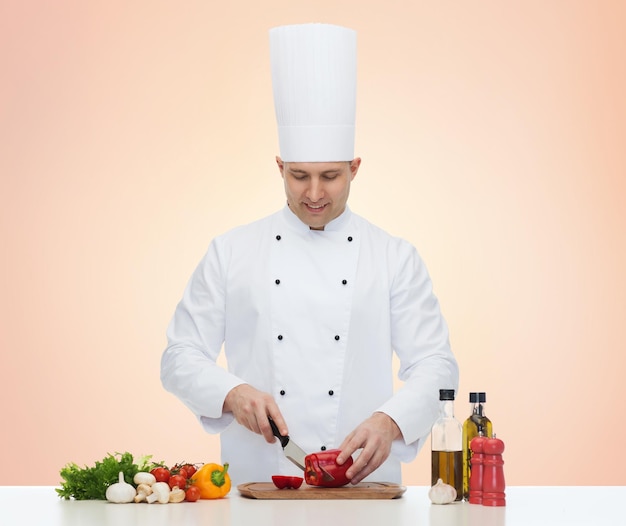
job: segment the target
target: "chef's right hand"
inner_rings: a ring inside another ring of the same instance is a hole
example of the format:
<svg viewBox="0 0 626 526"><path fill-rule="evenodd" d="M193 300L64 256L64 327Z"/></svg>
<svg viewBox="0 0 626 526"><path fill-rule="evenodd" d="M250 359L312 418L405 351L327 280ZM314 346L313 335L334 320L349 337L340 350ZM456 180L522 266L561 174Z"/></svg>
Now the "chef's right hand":
<svg viewBox="0 0 626 526"><path fill-rule="evenodd" d="M223 408L225 412L231 412L234 416L238 423L255 433L262 435L268 443L274 443L276 440L269 423L268 416L272 418L282 435L288 435L288 428L278 407L273 397L269 394L258 390L247 384L241 384L230 390L225 399Z"/></svg>

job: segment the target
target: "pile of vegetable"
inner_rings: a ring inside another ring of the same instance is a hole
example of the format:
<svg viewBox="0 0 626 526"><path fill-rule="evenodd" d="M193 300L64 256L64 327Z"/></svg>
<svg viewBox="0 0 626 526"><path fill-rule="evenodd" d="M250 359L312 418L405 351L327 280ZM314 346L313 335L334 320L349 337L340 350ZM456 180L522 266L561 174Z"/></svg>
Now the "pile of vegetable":
<svg viewBox="0 0 626 526"><path fill-rule="evenodd" d="M124 473L125 482L131 484L136 473L142 471L149 471L151 466L150 457L142 457L135 462L132 454L126 453L109 454L102 460L96 462L94 466L81 468L76 463L69 463L59 472L63 480L60 488L56 489L59 496L65 499L88 500L96 499L104 501L107 488L112 484L118 481L119 473Z"/></svg>
<svg viewBox="0 0 626 526"><path fill-rule="evenodd" d="M61 498L80 500L106 500L117 503L143 502L152 503L163 503L194 502L200 499L212 499L224 497L230 490L231 486L227 463L223 466L214 463L199 465L183 462L169 468L163 462L157 463L151 462L151 456L144 456L135 461L131 453L126 452L107 455L102 461L97 461L93 467L80 467L74 463L69 463L61 470L60 474L63 480L60 487L55 490Z"/></svg>

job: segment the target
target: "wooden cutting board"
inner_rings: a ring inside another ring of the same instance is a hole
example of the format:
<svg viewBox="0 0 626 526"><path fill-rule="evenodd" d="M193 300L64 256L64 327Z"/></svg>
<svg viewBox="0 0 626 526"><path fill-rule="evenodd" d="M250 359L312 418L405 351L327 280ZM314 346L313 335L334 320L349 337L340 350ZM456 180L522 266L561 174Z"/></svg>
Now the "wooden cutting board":
<svg viewBox="0 0 626 526"><path fill-rule="evenodd" d="M296 500L315 499L319 500L338 499L394 499L400 497L406 491L406 487L391 483L363 482L354 486L350 485L338 488L328 488L309 486L304 484L298 489L279 489L271 482L252 482L238 485L237 488L242 496L255 499L280 500Z"/></svg>

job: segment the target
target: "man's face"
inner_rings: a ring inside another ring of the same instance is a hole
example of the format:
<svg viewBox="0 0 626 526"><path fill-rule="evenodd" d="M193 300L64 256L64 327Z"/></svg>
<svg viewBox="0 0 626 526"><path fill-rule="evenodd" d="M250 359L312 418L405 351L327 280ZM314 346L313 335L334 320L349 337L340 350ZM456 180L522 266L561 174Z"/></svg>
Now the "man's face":
<svg viewBox="0 0 626 526"><path fill-rule="evenodd" d="M284 162L278 156L276 160L284 183L288 205L301 221L308 225L312 230L323 230L326 224L339 216L345 209L352 179L356 176L361 161L359 157L349 162L316 162L310 163Z"/></svg>

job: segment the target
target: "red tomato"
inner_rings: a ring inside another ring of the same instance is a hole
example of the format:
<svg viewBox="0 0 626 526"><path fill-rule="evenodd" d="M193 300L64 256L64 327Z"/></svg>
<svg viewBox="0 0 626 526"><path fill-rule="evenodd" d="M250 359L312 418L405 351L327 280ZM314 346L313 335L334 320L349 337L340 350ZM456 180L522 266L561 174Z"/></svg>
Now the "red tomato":
<svg viewBox="0 0 626 526"><path fill-rule="evenodd" d="M195 465L189 463L177 464L171 468L171 474L179 474L184 476L188 479L192 477L193 473L194 475L196 471Z"/></svg>
<svg viewBox="0 0 626 526"><path fill-rule="evenodd" d="M200 488L196 486L192 485L186 490L185 499L186 501L190 502L194 502L198 500L199 500L201 493Z"/></svg>
<svg viewBox="0 0 626 526"><path fill-rule="evenodd" d="M298 489L302 485L303 479L302 477L290 476L283 476L275 475L277 476L272 476L272 480L275 486L280 489Z"/></svg>
<svg viewBox="0 0 626 526"><path fill-rule="evenodd" d="M168 482L170 478L170 472L167 468L163 467L158 467L153 469L150 473L154 476L157 482Z"/></svg>
<svg viewBox="0 0 626 526"><path fill-rule="evenodd" d="M187 480L185 476L181 474L178 474L170 476L168 483L169 483L170 488L175 488L173 487L178 486L180 489L185 490L186 486Z"/></svg>
<svg viewBox="0 0 626 526"><path fill-rule="evenodd" d="M183 465L175 464L171 469L171 474L174 475L181 475L187 478L186 467L185 469Z"/></svg>
<svg viewBox="0 0 626 526"><path fill-rule="evenodd" d="M185 470L188 479L192 478L195 473L196 473L197 469L193 464L186 464L181 467Z"/></svg>

